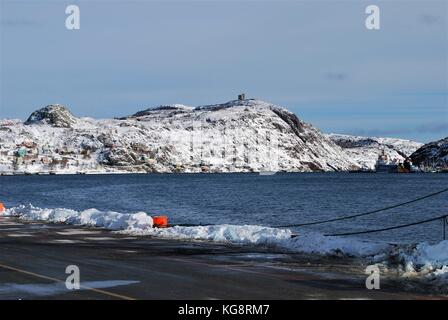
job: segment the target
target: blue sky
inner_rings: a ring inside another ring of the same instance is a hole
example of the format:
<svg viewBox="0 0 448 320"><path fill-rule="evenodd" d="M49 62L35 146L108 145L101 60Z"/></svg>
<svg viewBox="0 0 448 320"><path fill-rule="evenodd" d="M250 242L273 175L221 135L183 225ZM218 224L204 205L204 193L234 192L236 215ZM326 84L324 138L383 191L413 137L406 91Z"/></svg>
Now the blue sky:
<svg viewBox="0 0 448 320"><path fill-rule="evenodd" d="M147 107L169 103L196 105L224 102L235 98L239 92L284 106L325 132L400 137L426 142L448 136L448 1L176 1L0 1L0 118L26 118L32 111L51 103L61 103L69 107L75 115L101 118L127 115ZM70 31L65 28L65 7L70 4L78 4L81 11L81 30ZM381 30L368 31L365 27L365 9L368 4L377 4L381 10Z"/></svg>

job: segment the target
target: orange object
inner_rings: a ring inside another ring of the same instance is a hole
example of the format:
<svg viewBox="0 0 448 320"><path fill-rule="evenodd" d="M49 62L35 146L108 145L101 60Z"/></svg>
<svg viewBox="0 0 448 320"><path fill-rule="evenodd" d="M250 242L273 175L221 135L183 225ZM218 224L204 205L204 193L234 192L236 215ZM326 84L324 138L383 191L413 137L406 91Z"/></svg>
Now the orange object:
<svg viewBox="0 0 448 320"><path fill-rule="evenodd" d="M168 225L168 217L166 216L154 216L153 219L153 223L154 227L163 228L167 227Z"/></svg>
<svg viewBox="0 0 448 320"><path fill-rule="evenodd" d="M0 202L0 212L6 211L5 210L5 208L2 202Z"/></svg>

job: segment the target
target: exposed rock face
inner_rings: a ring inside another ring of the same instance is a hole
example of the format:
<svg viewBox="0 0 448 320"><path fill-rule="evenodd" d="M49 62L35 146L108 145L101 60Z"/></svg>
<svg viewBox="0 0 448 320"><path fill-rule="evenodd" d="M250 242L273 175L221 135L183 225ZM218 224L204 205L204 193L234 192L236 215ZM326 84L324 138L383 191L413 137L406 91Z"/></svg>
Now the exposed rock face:
<svg viewBox="0 0 448 320"><path fill-rule="evenodd" d="M448 168L448 137L434 142L431 142L424 145L413 153L411 156L413 163L417 165L432 168Z"/></svg>
<svg viewBox="0 0 448 320"><path fill-rule="evenodd" d="M416 150L424 144L421 143L403 139L390 138L368 137L334 134L327 135L331 140L344 149L345 152L356 162L365 169L374 169L374 167L379 155L384 152L391 159L398 159L401 161L408 157Z"/></svg>
<svg viewBox="0 0 448 320"><path fill-rule="evenodd" d="M49 105L43 108L33 112L25 123L27 125L38 123L43 123L51 125L55 127L68 128L75 124L77 120L71 113L67 108L62 105L56 104L52 105Z"/></svg>
<svg viewBox="0 0 448 320"><path fill-rule="evenodd" d="M163 105L156 107L147 109L136 113L131 116L119 118L122 120L141 117L144 116L150 115L155 113L159 113L168 112L173 115L177 113L188 112L193 110L195 108L179 104L174 104L172 105Z"/></svg>

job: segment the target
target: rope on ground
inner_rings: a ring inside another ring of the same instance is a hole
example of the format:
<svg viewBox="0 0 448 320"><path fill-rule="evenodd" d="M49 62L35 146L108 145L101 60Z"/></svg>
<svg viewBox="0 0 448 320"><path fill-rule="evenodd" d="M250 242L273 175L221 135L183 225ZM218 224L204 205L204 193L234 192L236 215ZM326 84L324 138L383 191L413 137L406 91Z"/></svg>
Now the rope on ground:
<svg viewBox="0 0 448 320"><path fill-rule="evenodd" d="M448 215L444 215L442 216L441 216L429 219L401 225L389 227L378 229L368 230L357 232L338 233L336 234L325 234L325 236L341 236L356 235L363 234L380 232L390 230L398 229L412 226L426 223L438 220L443 220L444 225L448 216Z"/></svg>
<svg viewBox="0 0 448 320"><path fill-rule="evenodd" d="M448 191L448 188L423 196L412 200L401 203L386 207L358 214L342 217L325 220L296 224L285 225L275 226L273 227L280 228L298 227L305 226L314 225L327 223L356 218L392 209L423 200L440 194Z"/></svg>

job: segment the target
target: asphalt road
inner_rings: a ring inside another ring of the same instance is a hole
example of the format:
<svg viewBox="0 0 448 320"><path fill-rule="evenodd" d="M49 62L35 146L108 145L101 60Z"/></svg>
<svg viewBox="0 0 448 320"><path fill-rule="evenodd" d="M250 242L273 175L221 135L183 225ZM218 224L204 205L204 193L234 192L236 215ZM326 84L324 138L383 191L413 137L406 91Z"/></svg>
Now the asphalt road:
<svg viewBox="0 0 448 320"><path fill-rule="evenodd" d="M380 290L367 290L362 267L346 259L320 258L269 252L262 248L246 246L231 246L219 244L155 239L148 237L131 237L106 231L62 225L35 223L24 223L16 219L0 217L0 299L389 299L413 299L446 298L426 292L410 292L392 282L382 281ZM76 265L80 271L81 288L77 290L68 290L65 283L67 277L66 268L70 265Z"/></svg>

